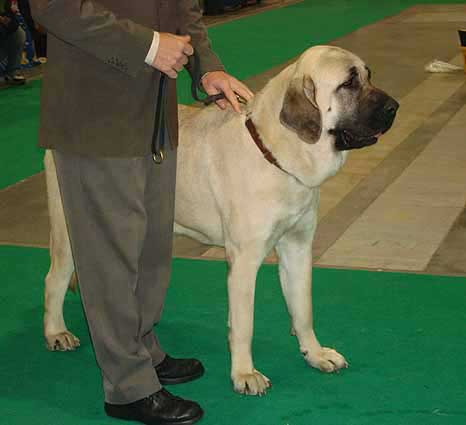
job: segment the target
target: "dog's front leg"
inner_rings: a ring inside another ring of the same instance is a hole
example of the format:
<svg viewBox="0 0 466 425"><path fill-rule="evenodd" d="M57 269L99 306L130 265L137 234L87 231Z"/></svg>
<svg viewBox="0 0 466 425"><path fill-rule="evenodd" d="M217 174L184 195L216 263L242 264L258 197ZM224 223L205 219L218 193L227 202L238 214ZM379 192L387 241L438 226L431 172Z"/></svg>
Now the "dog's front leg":
<svg viewBox="0 0 466 425"><path fill-rule="evenodd" d="M293 332L298 338L300 349L308 364L325 372L334 372L348 366L343 356L333 349L322 347L316 337L313 326L312 307L312 237L306 237L306 232L295 232L283 236L276 247L279 260L280 279L283 292L292 322Z"/></svg>
<svg viewBox="0 0 466 425"><path fill-rule="evenodd" d="M236 255L228 255L230 267L228 279L229 311L229 340L231 356L231 377L235 391L243 394L254 395L263 395L271 385L269 379L254 368L251 349L251 345L253 333L254 307L254 297L257 272L262 258L258 261L255 254L245 249Z"/></svg>

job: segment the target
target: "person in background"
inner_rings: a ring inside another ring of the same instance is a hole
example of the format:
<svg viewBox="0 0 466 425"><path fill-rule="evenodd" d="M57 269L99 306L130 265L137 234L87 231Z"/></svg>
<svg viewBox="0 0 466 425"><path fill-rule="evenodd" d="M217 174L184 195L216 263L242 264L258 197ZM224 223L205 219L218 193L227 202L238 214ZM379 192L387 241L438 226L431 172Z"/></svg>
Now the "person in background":
<svg viewBox="0 0 466 425"><path fill-rule="evenodd" d="M24 85L26 81L25 77L19 72L22 54L26 39L26 35L24 31L19 25L15 16L16 12L15 8L12 4L11 0L0 0L0 62L5 64L3 75L0 75L0 81L3 81L10 85Z"/></svg>
<svg viewBox="0 0 466 425"><path fill-rule="evenodd" d="M44 36L37 24L33 20L30 8L29 0L11 0L12 6L12 10L16 10L18 22L25 32L26 36L25 54L27 62L26 67L33 67L45 62L44 58L46 55L44 48Z"/></svg>
<svg viewBox="0 0 466 425"><path fill-rule="evenodd" d="M34 47L36 56L35 59L42 63L46 63L47 49L47 37L45 29L41 27L33 21L29 0L18 0L19 9L31 33L32 37L34 41Z"/></svg>

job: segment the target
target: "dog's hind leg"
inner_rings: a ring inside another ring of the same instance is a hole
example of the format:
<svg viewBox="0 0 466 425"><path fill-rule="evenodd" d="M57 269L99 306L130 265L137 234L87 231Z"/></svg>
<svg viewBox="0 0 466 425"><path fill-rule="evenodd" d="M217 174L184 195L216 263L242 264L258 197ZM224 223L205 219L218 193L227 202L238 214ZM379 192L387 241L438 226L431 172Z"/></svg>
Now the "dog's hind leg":
<svg viewBox="0 0 466 425"><path fill-rule="evenodd" d="M251 347L253 332L254 308L254 297L257 271L263 259L263 253L254 248L249 249L245 247L237 250L227 245L227 256L230 267L228 278L229 312L229 340L231 356L231 378L236 392L251 395L263 395L271 385L270 380L254 368Z"/></svg>
<svg viewBox="0 0 466 425"><path fill-rule="evenodd" d="M79 339L69 332L66 326L63 315L63 307L64 299L74 271L74 267L72 255L63 209L53 157L51 152L47 151L44 162L45 162L48 203L51 230L50 235L50 251L51 265L45 280L44 313L44 334L48 350L69 351L79 346Z"/></svg>
<svg viewBox="0 0 466 425"><path fill-rule="evenodd" d="M292 322L292 328L298 339L301 352L308 364L325 372L334 372L347 366L346 360L335 350L321 346L316 337L313 326L312 305L312 239L315 226L311 225L306 229L292 231L281 238L276 247L279 258L279 268L281 285Z"/></svg>

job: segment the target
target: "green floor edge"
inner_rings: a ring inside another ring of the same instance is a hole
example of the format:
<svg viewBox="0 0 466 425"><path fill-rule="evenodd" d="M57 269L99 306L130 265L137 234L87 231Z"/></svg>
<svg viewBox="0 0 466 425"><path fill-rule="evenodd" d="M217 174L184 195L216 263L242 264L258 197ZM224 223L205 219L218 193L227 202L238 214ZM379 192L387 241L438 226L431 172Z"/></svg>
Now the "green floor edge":
<svg viewBox="0 0 466 425"><path fill-rule="evenodd" d="M244 79L263 72L294 57L312 45L322 44L376 21L398 13L408 7L418 3L416 0L382 0L375 4L368 0L307 0L284 8L275 9L212 27L209 32L214 48L218 52L226 66L227 70L239 78ZM1 118L0 145L2 152L0 162L0 190L42 170L42 151L36 147L39 111L40 82L34 81L26 87L0 91L0 114ZM180 78L179 97L181 103L190 103L189 82L185 72ZM465 3L466 1L426 0L422 4L436 4Z"/></svg>
<svg viewBox="0 0 466 425"><path fill-rule="evenodd" d="M203 360L207 374L199 381L171 388L177 394L200 401L206 412L202 425L461 425L466 421L464 394L465 361L466 279L408 274L322 269L314 269L314 302L316 329L321 342L335 347L347 357L351 367L337 375L326 375L308 368L304 363L294 339L289 334L288 318L280 292L276 266L263 266L258 276L254 349L256 367L272 379L274 387L266 397L256 398L233 394L229 381L229 359L226 341L226 263L176 259L163 320L157 331L164 346L172 355L194 355ZM1 379L0 408L3 423L10 425L83 425L120 423L104 417L100 382L78 295L68 294L65 304L65 315L69 328L81 337L82 347L74 353L52 353L45 350L42 337L42 315L43 279L49 264L48 251L34 248L0 247L0 268L3 281L0 297L0 375Z"/></svg>

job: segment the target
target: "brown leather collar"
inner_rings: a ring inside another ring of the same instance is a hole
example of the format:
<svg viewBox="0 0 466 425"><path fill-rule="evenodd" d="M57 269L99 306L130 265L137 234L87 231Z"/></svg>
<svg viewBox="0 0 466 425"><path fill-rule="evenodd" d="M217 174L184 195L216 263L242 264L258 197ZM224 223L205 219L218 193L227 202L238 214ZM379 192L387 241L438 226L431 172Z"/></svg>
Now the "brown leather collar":
<svg viewBox="0 0 466 425"><path fill-rule="evenodd" d="M264 144L258 132L256 127L250 118L248 118L245 123L246 126L250 134L256 145L262 153L265 159L272 164L288 175L292 177L301 184L306 187L312 189L300 179L293 174L284 169L279 163L272 153Z"/></svg>
<svg viewBox="0 0 466 425"><path fill-rule="evenodd" d="M264 144L258 132L256 127L250 118L248 118L245 123L246 126L252 138L259 149L262 153L265 159L278 168L288 174L281 166L278 161L270 151Z"/></svg>

